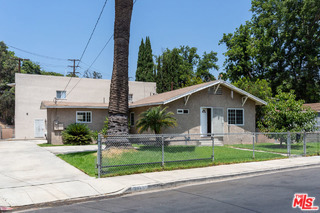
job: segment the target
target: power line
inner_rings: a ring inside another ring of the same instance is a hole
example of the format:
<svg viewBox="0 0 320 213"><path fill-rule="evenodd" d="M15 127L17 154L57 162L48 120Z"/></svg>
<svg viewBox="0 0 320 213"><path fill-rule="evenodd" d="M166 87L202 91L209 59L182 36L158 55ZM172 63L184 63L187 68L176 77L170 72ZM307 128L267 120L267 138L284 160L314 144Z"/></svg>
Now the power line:
<svg viewBox="0 0 320 213"><path fill-rule="evenodd" d="M104 50L113 37L114 34L112 34L106 43L97 56L91 64L88 69L90 69L92 66L96 61Z"/></svg>
<svg viewBox="0 0 320 213"><path fill-rule="evenodd" d="M58 58L49 56L42 55L40 54L34 53L24 50L21 49L10 45L6 45L12 48L26 53L40 57L41 57L54 60L66 61L67 59Z"/></svg>
<svg viewBox="0 0 320 213"><path fill-rule="evenodd" d="M93 30L85 47L84 51L83 51L79 61L77 65L78 66L84 55L91 40L96 28L101 17L105 7L108 0L106 0L103 6L99 16L97 20Z"/></svg>

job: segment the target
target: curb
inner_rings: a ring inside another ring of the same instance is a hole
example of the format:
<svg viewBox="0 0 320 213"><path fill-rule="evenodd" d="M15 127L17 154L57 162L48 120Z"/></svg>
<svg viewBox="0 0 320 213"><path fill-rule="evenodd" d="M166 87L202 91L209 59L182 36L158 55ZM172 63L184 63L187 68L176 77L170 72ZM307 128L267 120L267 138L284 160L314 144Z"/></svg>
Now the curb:
<svg viewBox="0 0 320 213"><path fill-rule="evenodd" d="M218 176L201 177L185 180L171 181L171 182L132 186L113 193L97 195L70 199L43 203L12 207L14 211L19 211L30 210L38 208L43 208L43 209L57 206L66 205L70 205L75 203L88 202L98 200L114 198L120 197L124 195L131 194L138 192L145 192L155 190L167 189L172 188L183 186L190 184L211 182L216 181L226 181L235 178L241 178L251 176L267 174L271 174L277 172L302 168L302 167L306 169L314 167L319 167L320 165L319 163L311 163L297 166L292 166L280 168L274 168L258 171L250 171L241 173Z"/></svg>
<svg viewBox="0 0 320 213"><path fill-rule="evenodd" d="M315 164L310 164L280 168L273 168L265 170L260 171L256 171L246 172L236 174L224 175L220 176L202 177L191 179L186 180L170 181L172 182L154 184L142 185L132 186L123 192L123 194L128 194L136 192L149 191L159 189L164 189L177 187L189 184L200 183L210 182L213 181L226 180L234 178L239 178L254 175L258 175L269 174L280 171L284 171L289 170L301 168L301 167L306 168L318 166L320 166L318 163L313 163Z"/></svg>

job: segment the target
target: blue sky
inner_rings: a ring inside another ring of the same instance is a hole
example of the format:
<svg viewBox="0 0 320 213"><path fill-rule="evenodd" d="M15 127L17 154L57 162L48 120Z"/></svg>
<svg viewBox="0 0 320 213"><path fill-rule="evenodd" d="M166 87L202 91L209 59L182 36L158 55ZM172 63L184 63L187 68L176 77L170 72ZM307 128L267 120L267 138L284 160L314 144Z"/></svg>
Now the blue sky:
<svg viewBox="0 0 320 213"><path fill-rule="evenodd" d="M131 25L131 31L129 55L129 77L133 80L135 75L138 51L141 39L149 35L154 55L159 55L167 48L171 49L183 45L198 48L198 54L201 55L205 52L216 51L218 55L220 71L211 71L216 77L223 69L225 46L218 44L224 33L232 33L238 27L251 17L251 0L141 0L137 0L133 10ZM80 58L99 15L105 0L57 0L53 1L35 0L0 0L0 30L0 41L4 41L8 45L42 55L66 60L54 60L29 54L9 47L18 57L27 58L38 63L44 70L58 72L64 74L72 70L67 66L73 64L66 59ZM84 55L78 71L82 73L87 69L97 56L107 41L113 33L114 17L114 0L108 0L105 9L87 50ZM105 79L111 79L113 60L113 40L111 40L97 60L90 69L100 72Z"/></svg>

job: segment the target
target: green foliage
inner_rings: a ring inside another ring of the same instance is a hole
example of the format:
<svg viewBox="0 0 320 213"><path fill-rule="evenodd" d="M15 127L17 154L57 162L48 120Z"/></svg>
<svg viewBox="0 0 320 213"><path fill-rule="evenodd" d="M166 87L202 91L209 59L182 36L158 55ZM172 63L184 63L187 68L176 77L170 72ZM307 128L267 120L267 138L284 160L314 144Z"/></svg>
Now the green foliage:
<svg viewBox="0 0 320 213"><path fill-rule="evenodd" d="M53 72L49 72L41 70L40 73L42 75L58 76L64 76L64 75L59 73Z"/></svg>
<svg viewBox="0 0 320 213"><path fill-rule="evenodd" d="M255 80L251 80L247 77L243 77L234 82L233 85L265 101L271 98L272 96L272 91L270 85L268 81L264 79L260 80L260 79ZM264 117L265 113L265 107L263 106L257 106L256 109L256 123L258 126L258 122Z"/></svg>
<svg viewBox="0 0 320 213"><path fill-rule="evenodd" d="M62 133L62 137L64 145L65 144L80 145L84 145L89 144L92 142L91 137L91 132L89 128L86 124L76 123L72 124L70 124Z"/></svg>
<svg viewBox="0 0 320 213"><path fill-rule="evenodd" d="M233 82L233 85L255 96L263 100L266 100L272 97L272 93L270 85L268 81L264 79L260 80L260 79L253 81L246 77L242 77L244 78L241 78L237 81Z"/></svg>
<svg viewBox="0 0 320 213"><path fill-rule="evenodd" d="M34 63L31 61L23 61L21 68L21 73L30 74L41 74L41 69L39 64Z"/></svg>
<svg viewBox="0 0 320 213"><path fill-rule="evenodd" d="M157 64L156 67L156 74L157 92L160 93L168 91L172 89L176 89L201 83L213 80L215 80L214 76L209 71L213 69L218 69L217 63L217 53L212 51L209 53L204 52L203 56L201 58L197 53L197 48L193 47L185 46L181 46L180 48L166 49L160 56L156 57Z"/></svg>
<svg viewBox="0 0 320 213"><path fill-rule="evenodd" d="M303 107L304 101L300 100L296 101L296 97L292 90L288 93L282 91L278 88L278 94L273 98L268 98L268 104L269 105L265 106L266 110L265 116L261 122L259 122L259 127L262 132L284 132L291 131L289 132L314 131L316 119L317 114L310 109L306 109Z"/></svg>
<svg viewBox="0 0 320 213"><path fill-rule="evenodd" d="M7 84L16 82L15 81L15 72L17 72L18 68L18 64L16 60L14 60L15 57L13 52L9 51L7 47L4 42L1 41L0 44L0 120L4 121L8 124L13 124L14 120L14 104L15 92L14 88L9 87Z"/></svg>
<svg viewBox="0 0 320 213"><path fill-rule="evenodd" d="M137 65L136 76L136 81L150 82L154 82L155 80L154 69L154 65L152 51L150 39L149 37L146 37L146 40L144 44L143 40L142 38L140 46L139 48Z"/></svg>
<svg viewBox="0 0 320 213"><path fill-rule="evenodd" d="M95 140L97 141L98 139L98 134L107 135L107 133L109 121L108 117L106 116L103 127L100 131L92 131L91 133L91 137Z"/></svg>
<svg viewBox="0 0 320 213"><path fill-rule="evenodd" d="M246 77L255 80L258 78L268 80L272 89L273 94L275 95L279 86L285 93L293 89L298 99L302 99L308 102L320 102L320 60L319 56L320 42L319 38L320 36L320 1L316 0L303 0L299 1L293 0L253 0L251 9L253 16L245 25L241 25L233 34L225 34L220 42L225 44L227 47L225 66L227 77L233 82L242 77Z"/></svg>
<svg viewBox="0 0 320 213"><path fill-rule="evenodd" d="M159 134L161 133L163 128L172 127L177 126L176 118L173 117L174 113L170 112L166 112L167 107L166 107L162 109L161 106L157 106L159 107L154 107L150 108L146 111L140 114L140 118L137 122L137 126L138 130L139 133L150 130L154 132L155 134Z"/></svg>

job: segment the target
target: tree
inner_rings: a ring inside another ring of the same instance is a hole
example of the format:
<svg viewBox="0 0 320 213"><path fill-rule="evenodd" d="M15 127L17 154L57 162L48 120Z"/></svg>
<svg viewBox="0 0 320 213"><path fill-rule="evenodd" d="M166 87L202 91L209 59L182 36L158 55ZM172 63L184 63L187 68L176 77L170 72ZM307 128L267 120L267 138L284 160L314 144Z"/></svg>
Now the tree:
<svg viewBox="0 0 320 213"><path fill-rule="evenodd" d="M144 44L143 40L142 38L140 46L139 48L137 65L136 76L136 81L150 82L154 82L155 80L154 69L154 65L152 51L150 39L149 37L146 37L146 40Z"/></svg>
<svg viewBox="0 0 320 213"><path fill-rule="evenodd" d="M41 74L41 69L40 65L35 63L31 61L23 61L21 69L21 73L30 74Z"/></svg>
<svg viewBox="0 0 320 213"><path fill-rule="evenodd" d="M176 118L173 117L174 113L172 112L166 112L167 107L166 107L162 109L161 106L157 106L159 107L154 107L150 108L146 111L140 114L140 118L137 122L138 131L139 133L150 130L154 132L156 134L160 134L164 128L177 126Z"/></svg>
<svg viewBox="0 0 320 213"><path fill-rule="evenodd" d="M145 50L145 45L143 40L142 38L139 48L137 63L137 67L135 80L138 81L143 81L144 79L143 75L144 69L144 61L145 57L144 56L145 52L144 48Z"/></svg>
<svg viewBox="0 0 320 213"><path fill-rule="evenodd" d="M185 46L181 46L180 48L166 49L160 56L156 57L157 64L156 67L156 74L157 92L159 93L169 91L172 89L176 89L201 83L213 80L215 80L214 76L210 72L211 69L219 69L216 63L218 60L216 56L218 54L212 51L209 53L204 53L201 58L197 53L197 48L193 47Z"/></svg>
<svg viewBox="0 0 320 213"><path fill-rule="evenodd" d="M114 135L119 134L128 134L128 67L129 42L130 34L130 26L133 4L133 0L115 0L115 13L114 36L114 56L113 69L110 89L109 108L109 127L108 134Z"/></svg>
<svg viewBox="0 0 320 213"><path fill-rule="evenodd" d="M294 132L309 131L313 131L315 127L316 118L317 114L309 108L310 109L303 108L304 101L300 100L296 101L296 97L293 91L287 93L280 90L282 89L278 89L278 94L273 98L268 98L268 105L264 107L266 108L266 112L264 117L260 123L259 121L259 127L261 131L266 132L288 132L286 131Z"/></svg>
<svg viewBox="0 0 320 213"><path fill-rule="evenodd" d="M254 80L258 78L268 80L272 89L273 94L275 95L279 86L285 93L293 89L295 92L297 99L303 99L307 102L320 102L320 59L319 55L320 43L320 5L320 1L314 0L253 0L251 9L252 13L252 18L245 25L241 25L233 34L224 35L220 43L225 43L227 47L225 66L228 78L233 82L242 77L247 77Z"/></svg>
<svg viewBox="0 0 320 213"><path fill-rule="evenodd" d="M272 96L272 93L270 85L268 81L264 79L260 80L261 79L257 79L256 81L251 80L246 77L242 77L244 78L241 78L237 81L233 83L233 85L265 101L269 100ZM266 111L264 106L256 106L256 124L257 126L259 122L265 115Z"/></svg>
<svg viewBox="0 0 320 213"><path fill-rule="evenodd" d="M15 100L14 102L15 94L15 90L7 85L7 84L16 82L15 81L15 72L17 72L18 68L18 64L16 60L14 60L15 56L14 57L14 52L8 51L8 49L4 42L1 41L0 44L0 120L4 120L5 122L9 124L13 124L14 120L14 108Z"/></svg>

